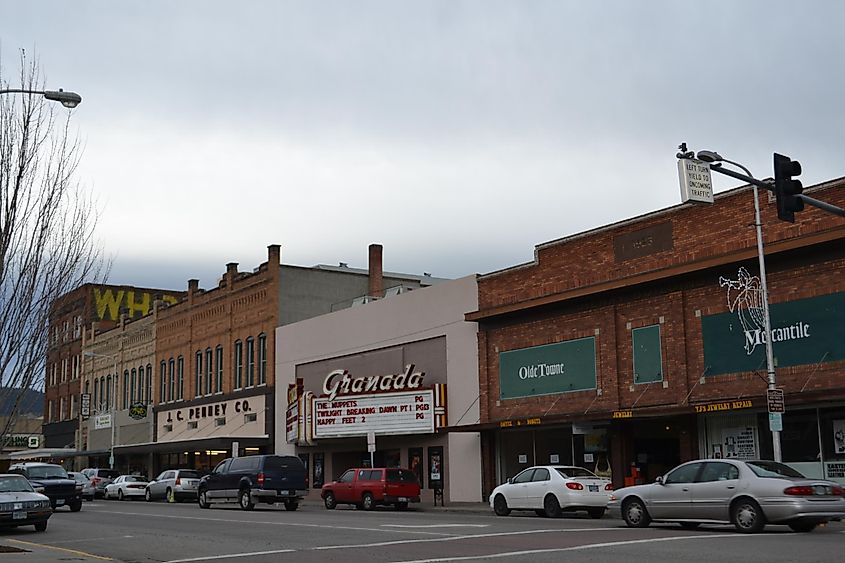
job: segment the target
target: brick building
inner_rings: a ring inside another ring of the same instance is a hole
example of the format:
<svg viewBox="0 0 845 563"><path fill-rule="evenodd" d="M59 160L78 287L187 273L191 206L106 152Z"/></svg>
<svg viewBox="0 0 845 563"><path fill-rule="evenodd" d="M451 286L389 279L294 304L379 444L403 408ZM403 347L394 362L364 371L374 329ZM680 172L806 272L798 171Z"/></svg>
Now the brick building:
<svg viewBox="0 0 845 563"><path fill-rule="evenodd" d="M51 309L45 379L44 438L44 456L74 452L78 440L80 395L81 391L82 345L83 329L96 321L103 330L116 325L123 315L131 319L147 315L156 299L175 304L181 297L181 292L167 290L108 285L85 284L55 301Z"/></svg>
<svg viewBox="0 0 845 563"><path fill-rule="evenodd" d="M760 298L752 190L745 186L719 194L713 206L680 205L537 246L534 261L479 277L479 309L465 317L479 323L480 419L485 494L504 479L535 463L576 463L612 476L615 486L652 479L681 461L702 457L772 458L772 441L766 409L765 344L761 341ZM845 480L845 291L845 219L809 207L791 224L777 220L775 202L762 193L762 213L777 383L787 394L782 441L783 459L808 475ZM845 207L845 180L839 179L804 190L817 198Z"/></svg>
<svg viewBox="0 0 845 563"><path fill-rule="evenodd" d="M216 287L206 290L200 289L197 280L189 280L186 298L180 302L156 311L153 400L155 439L131 444L121 441L115 448L116 468L124 470L144 459L148 460L146 471L152 477L164 468L177 467L211 469L237 446L240 454L272 453L274 449L275 329L280 326L380 298L399 287L418 288L434 283L429 277L386 273L382 270L382 246L370 245L368 269L355 269L345 265L304 267L281 264L280 247L272 244L268 249L268 260L251 272L240 272L236 263L230 263Z"/></svg>

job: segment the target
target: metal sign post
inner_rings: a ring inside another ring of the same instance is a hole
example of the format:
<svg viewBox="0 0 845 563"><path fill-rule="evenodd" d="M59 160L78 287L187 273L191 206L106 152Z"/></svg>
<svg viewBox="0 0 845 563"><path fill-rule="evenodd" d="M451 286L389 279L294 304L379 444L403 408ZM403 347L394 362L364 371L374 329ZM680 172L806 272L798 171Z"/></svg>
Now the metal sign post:
<svg viewBox="0 0 845 563"><path fill-rule="evenodd" d="M374 432L368 432L367 436L368 446L368 451L370 454L370 468L374 467L374 452L376 451L375 434Z"/></svg>

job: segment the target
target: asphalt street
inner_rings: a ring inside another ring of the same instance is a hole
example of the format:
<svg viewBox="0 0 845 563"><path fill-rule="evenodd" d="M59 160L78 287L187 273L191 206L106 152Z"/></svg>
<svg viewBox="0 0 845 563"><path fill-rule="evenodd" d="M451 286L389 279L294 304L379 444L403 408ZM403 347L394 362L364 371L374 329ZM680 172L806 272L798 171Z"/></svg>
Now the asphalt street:
<svg viewBox="0 0 845 563"><path fill-rule="evenodd" d="M47 533L35 533L32 528L0 531L0 545L25 549L30 553L0 553L0 562L43 563L50 561L197 562L262 562L369 561L380 562L499 561L557 562L562 561L670 561L674 563L728 561L779 563L842 561L845 544L845 524L832 523L809 534L797 534L782 526L769 526L765 533L751 536L735 532L731 526L708 527L688 532L675 525L654 525L646 529L627 529L621 520L608 516L599 520L573 515L553 520L527 513L502 518L476 510L410 510L403 513L381 508L371 512L340 508L329 512L313 501L291 513L280 507L259 506L252 513L221 505L203 511L194 503L171 504L134 501L98 501L86 504L79 514L61 510L52 516Z"/></svg>

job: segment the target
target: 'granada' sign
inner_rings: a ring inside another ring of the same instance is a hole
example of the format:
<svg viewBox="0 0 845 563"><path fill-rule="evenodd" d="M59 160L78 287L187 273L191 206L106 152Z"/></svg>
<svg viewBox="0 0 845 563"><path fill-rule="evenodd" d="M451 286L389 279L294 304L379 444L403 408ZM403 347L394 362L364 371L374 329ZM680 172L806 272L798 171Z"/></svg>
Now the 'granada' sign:
<svg viewBox="0 0 845 563"><path fill-rule="evenodd" d="M398 374L377 375L354 377L346 370L335 370L329 373L323 384L323 391L331 402L337 395L363 394L375 393L421 389L425 373L420 371L414 371L415 364L408 364L403 372Z"/></svg>

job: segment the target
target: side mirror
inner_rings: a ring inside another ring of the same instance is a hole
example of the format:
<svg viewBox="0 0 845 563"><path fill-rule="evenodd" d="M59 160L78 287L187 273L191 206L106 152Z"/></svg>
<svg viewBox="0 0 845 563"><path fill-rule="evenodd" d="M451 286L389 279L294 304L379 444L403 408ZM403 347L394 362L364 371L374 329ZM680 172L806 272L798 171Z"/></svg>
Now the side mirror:
<svg viewBox="0 0 845 563"><path fill-rule="evenodd" d="M657 476L655 480L655 483L662 485L664 485L663 477L661 476Z"/></svg>
<svg viewBox="0 0 845 563"><path fill-rule="evenodd" d="M513 482L513 478L508 478L507 481L508 484L512 484Z"/></svg>

